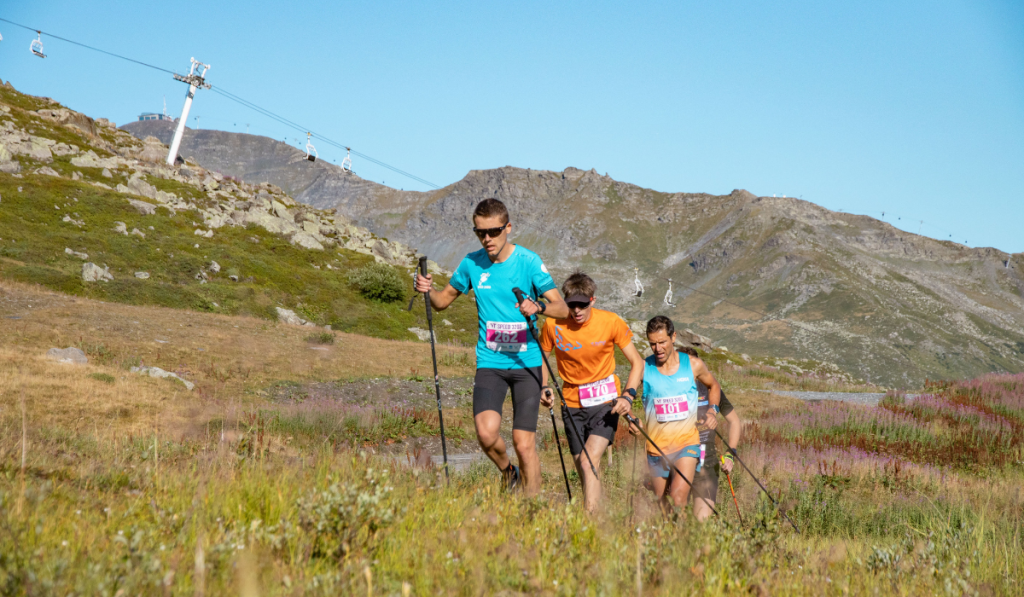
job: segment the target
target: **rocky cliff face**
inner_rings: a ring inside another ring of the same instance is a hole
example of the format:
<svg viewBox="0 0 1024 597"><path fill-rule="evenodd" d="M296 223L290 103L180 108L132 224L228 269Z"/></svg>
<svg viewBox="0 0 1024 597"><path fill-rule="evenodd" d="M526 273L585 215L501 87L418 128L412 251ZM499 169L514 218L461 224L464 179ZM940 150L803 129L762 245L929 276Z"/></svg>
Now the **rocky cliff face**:
<svg viewBox="0 0 1024 597"><path fill-rule="evenodd" d="M578 267L598 280L601 304L637 320L662 313L739 351L831 361L873 382L907 386L929 378L966 377L993 370L1024 371L1024 254L1010 255L991 248L976 249L906 233L869 217L834 212L795 198L757 197L741 189L724 196L688 193L663 193L617 181L591 170L535 171L509 167L469 173L464 179L432 193L404 192L365 181L329 164L305 162L298 150L266 138L213 131L189 131L181 152L212 169L253 181L269 180L308 205L333 209L376 234L416 246L442 265L453 268L464 254L479 247L469 229L471 208L482 198L497 197L511 208L514 239L542 255L558 281ZM634 267L647 290L641 298L632 297ZM160 123L133 123L125 127L137 135L154 133L145 127ZM673 305L664 304L669 279L673 280Z"/></svg>

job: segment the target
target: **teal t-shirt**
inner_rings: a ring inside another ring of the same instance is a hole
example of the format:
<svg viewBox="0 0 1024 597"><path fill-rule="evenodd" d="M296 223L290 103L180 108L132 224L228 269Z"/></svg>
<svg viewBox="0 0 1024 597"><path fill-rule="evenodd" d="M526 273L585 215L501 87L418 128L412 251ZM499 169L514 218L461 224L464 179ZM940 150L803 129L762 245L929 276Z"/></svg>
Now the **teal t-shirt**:
<svg viewBox="0 0 1024 597"><path fill-rule="evenodd" d="M528 330L526 320L516 307L516 297L512 290L516 286L533 299L557 287L539 256L521 246L515 245L512 254L502 263L493 263L484 249L469 254L463 259L450 280L451 285L462 294L474 289L478 314L479 340L476 348L477 368L514 369L541 366L541 356L539 347Z"/></svg>

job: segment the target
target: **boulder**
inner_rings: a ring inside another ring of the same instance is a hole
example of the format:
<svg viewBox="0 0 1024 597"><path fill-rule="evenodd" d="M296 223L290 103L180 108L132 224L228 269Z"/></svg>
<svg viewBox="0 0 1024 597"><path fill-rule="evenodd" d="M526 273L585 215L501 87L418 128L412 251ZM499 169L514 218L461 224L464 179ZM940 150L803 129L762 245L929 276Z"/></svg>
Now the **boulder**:
<svg viewBox="0 0 1024 597"><path fill-rule="evenodd" d="M88 360L84 352L76 347L69 347L64 349L56 348L49 349L46 354L47 359L56 361L61 363L76 364L87 364Z"/></svg>
<svg viewBox="0 0 1024 597"><path fill-rule="evenodd" d="M696 333L689 329L676 330L676 340L675 345L680 348L685 347L691 347L705 351L709 351L713 350L713 343L711 339Z"/></svg>
<svg viewBox="0 0 1024 597"><path fill-rule="evenodd" d="M176 374L157 367L149 367L143 366L141 367L132 367L130 372L151 376L149 377L174 379L184 384L187 390L191 391L194 387L193 383L183 379Z"/></svg>
<svg viewBox="0 0 1024 597"><path fill-rule="evenodd" d="M285 205L276 200L271 202L271 208L274 214L278 217L285 220L294 225L294 216Z"/></svg>
<svg viewBox="0 0 1024 597"><path fill-rule="evenodd" d="M311 235L305 232L297 232L291 236L290 240L291 244L312 250L324 250L324 246L315 238Z"/></svg>
<svg viewBox="0 0 1024 597"><path fill-rule="evenodd" d="M149 198L153 199L157 199L157 189L152 185L146 182L139 176L134 176L127 182L127 192ZM118 190L120 191L121 185L119 185Z"/></svg>
<svg viewBox="0 0 1024 597"><path fill-rule="evenodd" d="M118 164L115 158L99 158L97 154L92 150L88 150L80 156L72 157L71 164L77 167L102 168L106 169L111 168L117 168Z"/></svg>
<svg viewBox="0 0 1024 597"><path fill-rule="evenodd" d="M75 128L89 135L96 135L94 123L92 119L85 115L66 108L57 108L55 109L41 109L32 113L43 119L65 126Z"/></svg>
<svg viewBox="0 0 1024 597"><path fill-rule="evenodd" d="M20 172L21 166L19 162L15 160L13 155L9 149L2 143L0 143L0 172L4 172L10 174L14 174Z"/></svg>
<svg viewBox="0 0 1024 597"><path fill-rule="evenodd" d="M134 276L139 279L146 279L150 278L150 274L147 272L142 271L134 272Z"/></svg>
<svg viewBox="0 0 1024 597"><path fill-rule="evenodd" d="M122 234L127 236L128 234L127 228L124 222L115 221L115 226L113 230L114 232Z"/></svg>
<svg viewBox="0 0 1024 597"><path fill-rule="evenodd" d="M128 201L132 207L136 209L141 215L154 215L156 212L156 205L135 199L129 199Z"/></svg>
<svg viewBox="0 0 1024 597"><path fill-rule="evenodd" d="M211 272L218 273L221 271L221 266L215 261L211 261L209 265L208 264L208 268Z"/></svg>
<svg viewBox="0 0 1024 597"><path fill-rule="evenodd" d="M138 159L145 162L160 163L167 157L168 149L156 137L148 136L143 141L143 146L138 155Z"/></svg>
<svg viewBox="0 0 1024 597"><path fill-rule="evenodd" d="M79 258L83 260L83 261L88 259L88 254L83 252L79 252L75 251L70 248L65 248L65 253Z"/></svg>
<svg viewBox="0 0 1024 597"><path fill-rule="evenodd" d="M133 228L130 233L132 235L138 236L142 238L145 238L145 233L136 228Z"/></svg>
<svg viewBox="0 0 1024 597"><path fill-rule="evenodd" d="M416 327L411 327L407 330L412 333L421 341L426 342L430 341L431 337L430 331L428 330Z"/></svg>
<svg viewBox="0 0 1024 597"><path fill-rule="evenodd" d="M56 177L60 177L60 174L58 172L47 166L45 166L40 168L35 171L36 174L52 176Z"/></svg>
<svg viewBox="0 0 1024 597"><path fill-rule="evenodd" d="M83 263L82 278L84 282L108 281L113 279L113 276L109 273L109 268L105 266L101 268L92 262Z"/></svg>
<svg viewBox="0 0 1024 597"><path fill-rule="evenodd" d="M12 143L9 147L9 151L14 154L24 155L41 162L48 163L52 162L52 154L49 145L44 142L50 140L37 137L32 137L30 141L26 142Z"/></svg>
<svg viewBox="0 0 1024 597"><path fill-rule="evenodd" d="M307 322L300 317L292 310L276 307L277 316L280 322L290 325L303 325Z"/></svg>
<svg viewBox="0 0 1024 597"><path fill-rule="evenodd" d="M213 230L196 229L194 232L194 235L203 237L208 238L213 238Z"/></svg>

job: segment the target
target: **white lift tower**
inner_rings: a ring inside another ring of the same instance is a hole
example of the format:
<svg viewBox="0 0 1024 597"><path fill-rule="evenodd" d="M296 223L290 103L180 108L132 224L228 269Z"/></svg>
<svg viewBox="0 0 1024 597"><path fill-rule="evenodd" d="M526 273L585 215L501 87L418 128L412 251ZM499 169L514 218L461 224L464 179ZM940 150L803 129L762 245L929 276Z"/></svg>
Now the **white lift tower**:
<svg viewBox="0 0 1024 597"><path fill-rule="evenodd" d="M174 166L187 120L195 93L198 88L210 89L211 85L205 82L205 76L211 65L199 62L193 57L191 61L191 67L188 75L173 74L174 79L189 84L189 90L184 105L169 151L166 162L169 166Z"/></svg>

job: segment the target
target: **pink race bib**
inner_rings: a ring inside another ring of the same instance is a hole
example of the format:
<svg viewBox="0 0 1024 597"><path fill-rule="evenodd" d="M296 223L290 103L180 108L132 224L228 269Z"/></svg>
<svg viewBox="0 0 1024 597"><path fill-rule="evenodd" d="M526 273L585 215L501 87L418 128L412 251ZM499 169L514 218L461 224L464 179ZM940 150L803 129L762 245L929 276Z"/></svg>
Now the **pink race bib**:
<svg viewBox="0 0 1024 597"><path fill-rule="evenodd" d="M689 417L689 403L686 395L678 396L653 398L657 422L662 423L684 420Z"/></svg>
<svg viewBox="0 0 1024 597"><path fill-rule="evenodd" d="M617 393L614 375L601 380L581 385L578 388L580 402L582 407L590 407L599 405L610 401L617 397Z"/></svg>
<svg viewBox="0 0 1024 597"><path fill-rule="evenodd" d="M528 335L527 324L523 322L490 322L486 322L486 347L491 350L503 352L523 352L527 350Z"/></svg>

